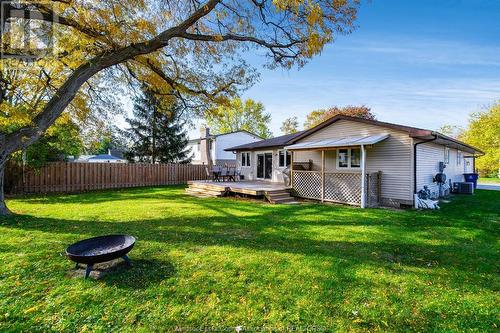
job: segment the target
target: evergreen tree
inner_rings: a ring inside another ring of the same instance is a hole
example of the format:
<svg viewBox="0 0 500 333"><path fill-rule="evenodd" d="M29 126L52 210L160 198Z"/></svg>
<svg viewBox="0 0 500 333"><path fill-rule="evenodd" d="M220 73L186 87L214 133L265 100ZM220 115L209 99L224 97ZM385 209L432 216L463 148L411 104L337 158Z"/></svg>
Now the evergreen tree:
<svg viewBox="0 0 500 333"><path fill-rule="evenodd" d="M152 90L144 88L143 92L143 96L137 97L134 102L133 117L126 119L130 127L125 132L126 137L131 141L131 145L129 153L127 154L129 158L143 162L158 163L170 163L174 162L187 163L191 159L188 155L187 145L188 141L187 134L184 130L179 118L180 114L180 106L174 101L161 99L156 96Z"/></svg>

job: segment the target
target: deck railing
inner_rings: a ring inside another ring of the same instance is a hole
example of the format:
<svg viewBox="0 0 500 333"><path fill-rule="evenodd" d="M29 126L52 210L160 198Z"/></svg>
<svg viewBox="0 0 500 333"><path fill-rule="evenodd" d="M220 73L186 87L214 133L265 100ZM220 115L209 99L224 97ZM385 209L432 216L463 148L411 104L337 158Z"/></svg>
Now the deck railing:
<svg viewBox="0 0 500 333"><path fill-rule="evenodd" d="M293 170L293 188L295 195L304 198L357 205L361 205L361 173L341 173L325 172L323 180L321 171L303 171ZM366 174L366 200L367 206L377 206L380 198L380 173L375 173Z"/></svg>

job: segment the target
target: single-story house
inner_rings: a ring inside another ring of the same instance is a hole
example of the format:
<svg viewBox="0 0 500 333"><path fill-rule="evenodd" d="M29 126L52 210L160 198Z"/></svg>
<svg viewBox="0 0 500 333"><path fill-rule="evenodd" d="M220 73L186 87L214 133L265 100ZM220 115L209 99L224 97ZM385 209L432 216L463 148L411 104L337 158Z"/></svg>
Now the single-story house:
<svg viewBox="0 0 500 333"><path fill-rule="evenodd" d="M474 158L483 154L479 149L435 131L378 121L339 115L331 118L311 129L293 134L231 147L226 150L237 154L237 161L244 179L283 182L286 174L290 176L290 185L295 195L306 198L365 206L377 205L388 206L409 206L414 204L414 196L425 184L437 197L441 186L434 181L434 176L442 171L451 182L464 182L463 173L474 172Z"/></svg>
<svg viewBox="0 0 500 333"><path fill-rule="evenodd" d="M235 155L227 151L227 148L237 145L240 145L254 142L262 140L262 138L250 132L243 130L215 135L210 133L210 129L207 127L202 127L200 130L200 137L198 138L189 140L187 147L191 154L192 159L191 164L209 164L209 162L214 165L236 165L236 159Z"/></svg>

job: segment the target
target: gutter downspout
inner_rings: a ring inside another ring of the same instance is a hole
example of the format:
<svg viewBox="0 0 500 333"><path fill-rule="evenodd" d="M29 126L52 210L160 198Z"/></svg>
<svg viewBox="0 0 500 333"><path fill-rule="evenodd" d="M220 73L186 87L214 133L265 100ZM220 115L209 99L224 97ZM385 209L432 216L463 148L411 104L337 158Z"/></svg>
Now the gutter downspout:
<svg viewBox="0 0 500 333"><path fill-rule="evenodd" d="M435 137L433 139L425 140L414 144L414 168L413 172L414 180L414 194L418 193L417 192L417 146L420 144L431 142L437 140L438 136L435 134L431 134Z"/></svg>

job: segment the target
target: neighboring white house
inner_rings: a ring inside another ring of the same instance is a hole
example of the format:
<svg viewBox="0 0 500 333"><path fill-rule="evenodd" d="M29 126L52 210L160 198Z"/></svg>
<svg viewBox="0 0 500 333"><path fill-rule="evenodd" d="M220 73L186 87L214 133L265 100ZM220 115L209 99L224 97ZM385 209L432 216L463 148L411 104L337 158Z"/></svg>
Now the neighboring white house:
<svg viewBox="0 0 500 333"><path fill-rule="evenodd" d="M209 128L203 127L200 132L200 138L189 140L188 147L192 156L192 164L208 164L207 156L210 156L213 165L222 165L226 164L231 165L236 165L236 156L233 152L224 150L233 146L246 144L262 140L262 138L256 135L244 130L233 132L215 135L210 134ZM208 139L208 144L209 154L207 154L207 141Z"/></svg>
<svg viewBox="0 0 500 333"><path fill-rule="evenodd" d="M413 205L414 194L426 185L436 195L440 186L433 179L440 171L440 164L445 166L443 172L451 182L464 182L463 174L473 172L474 168L474 158L483 154L479 149L434 131L383 122L343 116L336 116L309 130L276 138L227 148L238 153L238 164L245 179L281 182L292 160L291 185L297 196L320 200L346 203L364 206L370 199L370 195L377 194L377 204L389 206ZM364 173L367 177L360 177Z"/></svg>

